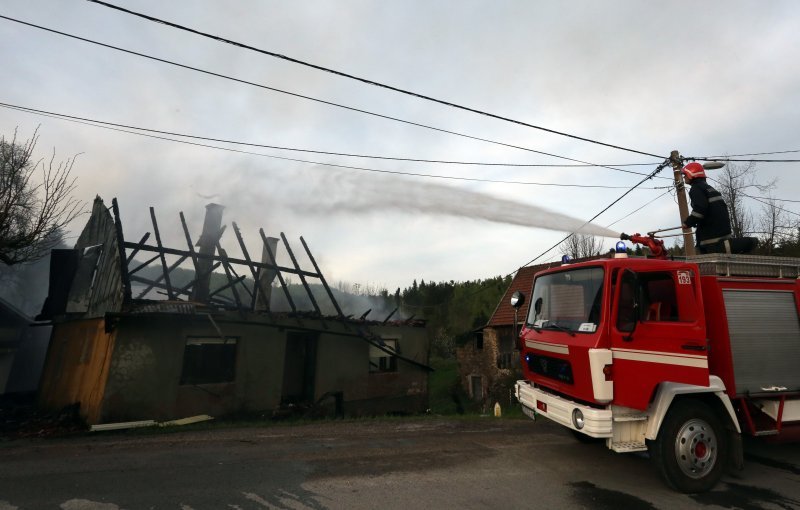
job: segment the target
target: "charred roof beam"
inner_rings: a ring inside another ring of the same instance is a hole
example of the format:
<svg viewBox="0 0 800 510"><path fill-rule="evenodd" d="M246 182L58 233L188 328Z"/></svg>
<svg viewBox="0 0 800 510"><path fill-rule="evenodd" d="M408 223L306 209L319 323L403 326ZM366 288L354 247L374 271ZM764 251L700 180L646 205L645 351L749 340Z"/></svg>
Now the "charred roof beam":
<svg viewBox="0 0 800 510"><path fill-rule="evenodd" d="M239 228L237 224L233 222L233 228L241 249L254 280L254 291L252 294L251 307L252 311L256 309L257 299L257 295L267 296L261 284L261 281L258 269L253 265Z"/></svg>
<svg viewBox="0 0 800 510"><path fill-rule="evenodd" d="M168 297L172 301L175 297L169 277L169 272L159 232L154 208L150 207L149 209L156 240L159 250L159 257L161 260L165 284L167 289Z"/></svg>

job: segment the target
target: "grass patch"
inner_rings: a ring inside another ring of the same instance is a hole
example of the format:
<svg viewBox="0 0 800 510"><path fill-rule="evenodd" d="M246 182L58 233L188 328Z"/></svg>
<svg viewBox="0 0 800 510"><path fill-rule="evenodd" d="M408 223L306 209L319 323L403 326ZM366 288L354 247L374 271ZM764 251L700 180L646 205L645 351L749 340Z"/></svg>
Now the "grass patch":
<svg viewBox="0 0 800 510"><path fill-rule="evenodd" d="M464 414L463 402L457 397L460 390L458 366L456 359L447 359L435 357L430 359L430 364L434 371L429 374L428 384L429 398L429 408L432 414L443 415L447 415Z"/></svg>

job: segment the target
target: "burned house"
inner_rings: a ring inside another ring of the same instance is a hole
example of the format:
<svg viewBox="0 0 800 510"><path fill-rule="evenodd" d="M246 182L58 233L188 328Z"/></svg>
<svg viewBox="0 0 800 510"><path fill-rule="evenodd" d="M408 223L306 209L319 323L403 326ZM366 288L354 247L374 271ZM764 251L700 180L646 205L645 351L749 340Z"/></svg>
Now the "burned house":
<svg viewBox="0 0 800 510"><path fill-rule="evenodd" d="M50 335L49 327L40 327L34 320L5 300L0 297L0 395L7 394L26 394L36 392Z"/></svg>
<svg viewBox="0 0 800 510"><path fill-rule="evenodd" d="M299 238L312 268L302 269L286 237L269 238L260 230L259 261L252 259L238 226L233 222L233 232L242 256L232 258L222 246L222 206L208 204L201 236L194 244L182 212L179 216L186 242L183 249L163 246L153 208L150 212L155 243L148 244L149 233L136 243L125 240L116 199L110 212L98 196L88 221L73 250L55 250L52 254L50 292L40 318L52 320L53 331L40 388L39 404L52 409L79 402L81 414L89 424L151 419L163 421L201 414L270 413L283 409L314 408L351 415L420 412L426 410L429 344L423 322L355 319L340 308L304 239ZM310 310L303 310L289 290L288 275L301 281ZM176 282L176 269L190 264L193 276L188 283ZM278 241L292 262L291 267L277 265ZM287 308L284 312L275 309L279 297ZM159 267L158 277L143 269ZM146 262L134 262L137 255L147 255ZM165 299L151 299L154 293Z"/></svg>

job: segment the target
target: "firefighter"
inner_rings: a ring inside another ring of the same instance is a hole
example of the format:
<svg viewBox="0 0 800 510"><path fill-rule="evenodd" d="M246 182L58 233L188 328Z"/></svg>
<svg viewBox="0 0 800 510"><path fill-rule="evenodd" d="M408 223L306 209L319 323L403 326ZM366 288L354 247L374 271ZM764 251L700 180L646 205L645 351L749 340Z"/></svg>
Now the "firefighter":
<svg viewBox="0 0 800 510"><path fill-rule="evenodd" d="M715 189L706 182L705 168L699 163L693 162L686 165L681 171L684 177L685 182L691 186L689 194L692 210L683 223L684 228L695 227L697 249L701 253L731 253L730 243L731 233L731 226L727 206L720 192Z"/></svg>

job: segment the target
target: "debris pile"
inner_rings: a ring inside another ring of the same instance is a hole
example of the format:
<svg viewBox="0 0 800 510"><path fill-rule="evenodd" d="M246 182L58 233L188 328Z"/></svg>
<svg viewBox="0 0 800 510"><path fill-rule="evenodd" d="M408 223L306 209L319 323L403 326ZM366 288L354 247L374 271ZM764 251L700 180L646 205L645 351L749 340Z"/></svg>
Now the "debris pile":
<svg viewBox="0 0 800 510"><path fill-rule="evenodd" d="M33 396L5 396L0 396L0 440L40 437L53 437L69 435L86 431L87 427L79 413L79 403L69 405L56 412L49 412L38 409Z"/></svg>

